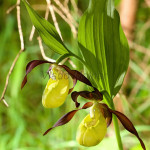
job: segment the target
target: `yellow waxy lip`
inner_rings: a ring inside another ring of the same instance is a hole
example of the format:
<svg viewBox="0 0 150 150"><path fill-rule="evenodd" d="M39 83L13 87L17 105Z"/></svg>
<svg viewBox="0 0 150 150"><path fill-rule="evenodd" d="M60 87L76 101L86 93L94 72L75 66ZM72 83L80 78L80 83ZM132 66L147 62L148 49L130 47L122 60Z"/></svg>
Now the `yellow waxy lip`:
<svg viewBox="0 0 150 150"><path fill-rule="evenodd" d="M42 103L44 107L49 108L55 108L61 106L64 102L68 94L69 88L69 78L68 80L67 75L66 73L62 71L57 67L52 69L53 73L53 78L50 78L43 93L42 99Z"/></svg>
<svg viewBox="0 0 150 150"><path fill-rule="evenodd" d="M97 145L104 137L106 135L107 127L106 121L104 117L100 111L96 108L95 107L94 105L93 107L95 111L93 112L95 112L94 117L91 118L90 114L87 115L83 120L79 126L77 133L77 137L76 138L79 144L85 146L87 146L88 147Z"/></svg>

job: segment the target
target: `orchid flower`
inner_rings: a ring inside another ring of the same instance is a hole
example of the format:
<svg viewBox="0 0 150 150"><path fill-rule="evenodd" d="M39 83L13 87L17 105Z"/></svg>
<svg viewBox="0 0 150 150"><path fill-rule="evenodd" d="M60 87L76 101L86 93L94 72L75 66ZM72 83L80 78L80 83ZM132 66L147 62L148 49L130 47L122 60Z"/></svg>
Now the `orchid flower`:
<svg viewBox="0 0 150 150"><path fill-rule="evenodd" d="M77 135L76 138L79 144L85 146L89 147L90 146L94 146L98 144L102 141L105 136L107 131L107 127L109 127L112 121L112 115L115 115L120 121L126 130L135 135L138 139L143 149L144 150L146 150L145 146L142 140L139 136L137 131L132 123L125 115L118 111L110 109L106 104L102 102L103 98L103 93L93 86L89 80L82 74L78 71L76 70L72 70L68 67L65 65L58 65L47 61L41 60L34 60L29 63L28 64L26 68L26 74L22 83L21 88L23 88L27 81L27 76L30 71L34 68L39 65L44 63L48 63L52 64L48 71L49 73L50 71L50 77L51 77L48 82L44 91L42 99L43 106L47 108L51 108L58 107L63 104L67 96L67 95L71 93L72 100L75 102L76 109L69 112L63 116L50 128L42 135L46 135L49 132L54 128L65 124L69 122L79 110L90 108L90 112L89 113L83 120L80 124L77 131ZM93 88L93 91L81 91L77 92L77 91L72 92L73 89L77 82L77 80L78 80ZM84 104L83 107L79 108L80 104L76 99L80 96L91 101ZM73 80L73 86L70 90L69 88L69 83L68 76L71 76ZM61 76L61 78L59 78L59 73ZM65 80L65 76L67 77ZM67 72L68 74L65 73Z"/></svg>

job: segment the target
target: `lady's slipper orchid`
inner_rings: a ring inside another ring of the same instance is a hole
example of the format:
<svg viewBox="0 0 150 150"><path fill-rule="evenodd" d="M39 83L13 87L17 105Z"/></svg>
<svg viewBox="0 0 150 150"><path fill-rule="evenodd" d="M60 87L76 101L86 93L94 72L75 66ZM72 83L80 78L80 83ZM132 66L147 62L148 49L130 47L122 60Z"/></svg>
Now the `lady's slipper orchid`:
<svg viewBox="0 0 150 150"><path fill-rule="evenodd" d="M80 144L86 146L93 146L98 144L104 137L106 133L106 123L108 128L111 123L112 119L112 114L116 115L116 116L120 121L126 130L128 130L128 131L136 136L140 142L141 146L142 146L143 150L146 150L145 146L142 140L139 136L134 126L130 120L123 114L120 112L110 109L106 104L102 103L98 103L96 107L96 109L92 108L93 112L97 112L95 114L91 113L91 114L86 116L79 126L77 134L77 140L79 143ZM92 106L92 102L87 102L82 108L75 110L73 110L62 117L53 125L54 126L50 128L42 135L45 135L54 128L65 124L69 122L73 117L76 113L79 110L88 108ZM98 110L99 108L99 112ZM98 106L100 107L97 107ZM101 131L103 132L100 132Z"/></svg>
<svg viewBox="0 0 150 150"><path fill-rule="evenodd" d="M116 115L116 116L120 121L126 130L135 135L138 139L143 149L144 150L146 150L145 146L142 140L139 136L134 126L130 120L123 114L120 112L111 109L105 104L101 102L103 99L103 94L96 88L95 88L87 78L77 70L72 70L68 67L64 65L52 65L52 69L51 68L48 70L53 72L49 75L53 75L49 80L44 91L42 99L42 102L44 106L50 108L57 107L63 104L66 98L67 94L71 93L72 100L76 103L75 104L78 109L73 110L69 112L60 118L53 126L54 127L49 128L43 135L45 135L54 128L65 124L69 122L78 111L84 109L91 107L90 112L90 114L85 117L79 126L77 134L77 140L81 145L88 146L93 146L99 143L104 137L106 133L107 128L111 124L112 118L112 114ZM22 83L21 88L23 88L27 81L27 76L30 71L34 68L39 65L44 63L48 63L55 64L50 62L42 60L34 60L29 63L28 64L26 68L26 74ZM76 91L72 92L73 89L77 81L78 80L84 83L93 88L92 92L87 91L83 91L77 92ZM68 78L63 77L62 75L66 74L65 72L60 69L60 67L67 71L70 76L72 77L73 81L73 88L72 87L69 91L69 83ZM87 102L83 107L79 108L78 108L80 105L77 101L78 96L80 96L84 98L93 101L91 102ZM59 79L59 72L61 75L62 79Z"/></svg>
<svg viewBox="0 0 150 150"><path fill-rule="evenodd" d="M62 71L62 70L59 66L53 65L52 68L51 73L51 77L48 82L44 91L42 98L42 103L44 107L49 108L55 108L61 106L64 102L68 94L69 90L69 79L68 75L66 71Z"/></svg>
<svg viewBox="0 0 150 150"><path fill-rule="evenodd" d="M45 63L49 63L52 64L48 71L50 78L43 93L42 99L42 103L44 107L49 108L53 108L58 107L63 104L68 94L71 93L78 80L90 86L92 86L92 84L90 82L86 77L76 70L72 70L68 67L64 65L58 65L51 62L46 61L42 60L34 60L30 62L29 62L26 67L26 74L22 82L21 88L23 88L27 82L27 75L37 66ZM69 78L68 74L69 75L72 77L73 81L73 86L70 90L69 87ZM65 71L61 70L64 69Z"/></svg>

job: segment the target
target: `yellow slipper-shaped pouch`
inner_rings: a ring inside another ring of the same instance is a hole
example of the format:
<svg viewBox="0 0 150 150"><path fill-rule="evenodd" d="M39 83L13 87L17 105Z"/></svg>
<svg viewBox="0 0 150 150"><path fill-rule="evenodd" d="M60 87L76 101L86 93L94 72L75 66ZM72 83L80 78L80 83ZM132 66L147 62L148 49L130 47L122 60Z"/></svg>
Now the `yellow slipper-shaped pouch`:
<svg viewBox="0 0 150 150"><path fill-rule="evenodd" d="M42 99L42 103L45 108L55 108L60 106L64 103L69 91L69 79L68 74L64 71L61 70L61 68L55 65L55 66L52 67L52 69L51 76L52 76L49 80L43 93Z"/></svg>
<svg viewBox="0 0 150 150"><path fill-rule="evenodd" d="M78 128L76 139L80 145L87 146L87 147L94 146L101 142L105 135L106 135L107 127L106 121L103 115L98 109L94 109L94 117L91 118L91 115L89 114L86 116L80 124Z"/></svg>

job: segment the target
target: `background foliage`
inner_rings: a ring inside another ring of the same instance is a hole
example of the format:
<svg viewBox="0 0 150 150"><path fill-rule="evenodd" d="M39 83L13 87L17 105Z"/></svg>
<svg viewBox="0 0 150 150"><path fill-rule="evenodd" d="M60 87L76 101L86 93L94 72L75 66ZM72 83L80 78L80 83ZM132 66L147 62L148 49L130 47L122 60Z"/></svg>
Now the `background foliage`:
<svg viewBox="0 0 150 150"><path fill-rule="evenodd" d="M98 146L90 148L85 148L78 145L75 139L77 126L78 126L82 119L87 113L87 111L78 112L74 119L68 124L53 130L51 133L43 137L42 134L47 128L51 126L66 112L74 108L73 102L68 98L64 105L62 107L54 109L44 109L41 103L41 98L43 90L44 89L48 79L46 73L48 65L44 65L35 69L29 76L29 81L22 91L20 89L21 82L25 73L25 66L30 60L37 59L42 59L42 58L36 37L39 35L36 33L32 42L28 41L32 25L24 5L21 2L21 18L26 50L21 56L14 69L11 76L7 92L5 97L10 107L7 109L1 101L0 106L0 149L3 150L47 150L74 150L78 149L82 150L86 149L91 150L99 149L108 150L113 149L117 150L117 146L115 140L115 134L112 125L108 130L107 136ZM149 60L150 52L150 25L149 20L150 8L146 5L144 0L139 0L138 10L136 16L136 22L134 30L134 46L132 42L131 57L128 79L126 85L122 89L119 96L115 98L116 105L119 111L123 111L133 122L147 146L149 149L150 133L150 92L149 88L150 82L150 58ZM20 48L20 44L17 27L16 10L14 10L8 15L6 15L6 10L17 1L14 0L0 0L0 11L1 9L0 18L1 22L0 27L0 68L1 72L0 79L0 93L1 95L5 82L5 78L13 60ZM77 42L73 37L69 27L57 14L58 25L59 23L62 34L65 41L71 49L76 49ZM134 150L140 150L140 146L137 139L126 131L121 127L122 129L121 133L125 149ZM78 0L78 6L80 10L80 14L87 8L88 2L87 0ZM51 51L44 45L46 55L54 59L59 57ZM46 1L39 0L37 10L40 14L44 16L44 11L39 11L40 5L46 5ZM78 23L80 15L75 14L73 8L69 5L73 16ZM74 62L79 70L83 71L81 65L75 59ZM84 85L77 85L74 90L78 90L79 87L85 89ZM38 1L32 0L30 3L34 6ZM48 20L52 22L52 18L50 16ZM115 2L118 4L119 0Z"/></svg>

